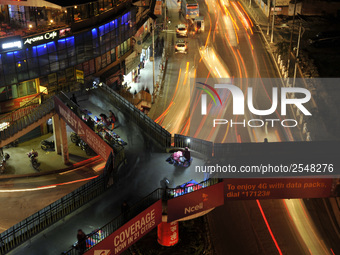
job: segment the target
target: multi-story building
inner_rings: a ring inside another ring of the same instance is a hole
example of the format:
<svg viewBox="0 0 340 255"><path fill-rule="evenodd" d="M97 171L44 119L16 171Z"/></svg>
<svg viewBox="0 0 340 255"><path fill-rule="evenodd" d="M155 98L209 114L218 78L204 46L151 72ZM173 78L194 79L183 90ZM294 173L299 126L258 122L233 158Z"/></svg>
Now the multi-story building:
<svg viewBox="0 0 340 255"><path fill-rule="evenodd" d="M121 84L121 78L125 69L125 59L132 54L140 59L140 52L133 52L134 44L143 40L142 36L149 30L149 16L155 6L155 0L134 2L130 0L120 1L103 0L97 1L71 0L67 1L59 0L48 1L50 7L43 7L46 1L34 1L28 0L15 2L11 1L2 1L0 7L2 12L0 46L0 115L14 110L35 98L37 104L40 93L47 93L51 95L61 90L68 91L85 87L87 82L92 83L93 77L101 77L111 86L117 86ZM129 67L129 71L135 72L138 67L139 61L133 61L137 64ZM16 8L21 14L14 15L12 10ZM42 5L36 7L36 2Z"/></svg>

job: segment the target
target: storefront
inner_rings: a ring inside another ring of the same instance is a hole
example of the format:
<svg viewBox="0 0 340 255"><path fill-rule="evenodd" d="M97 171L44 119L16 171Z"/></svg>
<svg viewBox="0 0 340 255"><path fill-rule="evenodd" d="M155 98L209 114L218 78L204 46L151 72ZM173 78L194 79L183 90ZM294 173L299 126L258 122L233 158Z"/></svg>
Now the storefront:
<svg viewBox="0 0 340 255"><path fill-rule="evenodd" d="M76 34L70 35L71 31L64 32L65 29L50 31L42 34L29 37L23 39L19 36L6 38L0 41L2 52L0 52L0 82L1 86L0 101L10 100L11 98L21 97L39 92L39 86L46 88L48 92L55 91L64 90L64 86L68 87L73 80L75 68L84 71L84 76L90 76L103 70L122 59L131 49L131 38L135 27L130 25L135 23L135 15L132 11L126 13L107 23L95 28Z"/></svg>

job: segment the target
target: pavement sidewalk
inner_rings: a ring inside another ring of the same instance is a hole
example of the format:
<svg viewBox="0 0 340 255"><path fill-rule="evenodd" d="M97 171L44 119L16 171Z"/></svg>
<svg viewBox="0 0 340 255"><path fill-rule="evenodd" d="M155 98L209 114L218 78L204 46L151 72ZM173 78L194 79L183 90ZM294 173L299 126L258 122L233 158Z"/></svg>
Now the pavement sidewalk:
<svg viewBox="0 0 340 255"><path fill-rule="evenodd" d="M36 176L40 174L44 174L57 170L66 169L73 166L71 165L65 165L63 162L62 156L57 154L54 150L45 151L41 149L41 141L46 140L53 141L53 133L48 133L25 142L19 143L17 147L3 148L3 153L7 153L11 156L6 163L6 168L5 172L0 176L0 180L12 178L17 178L26 177L30 175ZM91 156L86 155L85 151L71 142L70 137L72 130L67 126L68 147L70 159L71 164L77 163L96 156L95 154ZM30 159L28 158L27 153L33 149L38 152L38 162L41 163L39 172L32 167L30 163Z"/></svg>

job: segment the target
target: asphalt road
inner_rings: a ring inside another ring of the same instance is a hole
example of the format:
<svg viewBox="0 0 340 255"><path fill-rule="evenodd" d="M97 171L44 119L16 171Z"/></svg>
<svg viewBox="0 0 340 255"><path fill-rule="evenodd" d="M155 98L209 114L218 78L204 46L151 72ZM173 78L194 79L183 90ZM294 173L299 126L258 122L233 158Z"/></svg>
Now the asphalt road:
<svg viewBox="0 0 340 255"><path fill-rule="evenodd" d="M218 90L223 103L220 108L209 99L207 108L209 112L208 116L201 117L201 108L198 101L202 92L194 89L197 81L210 84L208 78L235 78L231 81L240 88L246 96L247 87L253 87L253 97L255 109L269 109L272 104L272 88L282 86L279 76L259 32L251 23L240 5L234 2L224 8L225 3L216 1L198 1L200 6L200 15L205 17L205 32L194 35L190 34L187 40L189 47L188 55L180 54L172 55L167 70L167 76L161 106L152 112L153 119L172 133L180 133L189 136L216 142L262 142L266 137L270 142L289 141L298 141L303 139L300 128L287 128L276 124L273 128L269 125L254 129L236 125L226 124L214 128L205 124L211 123L214 118L233 120L237 122L252 119L264 119L250 114L242 116L233 116L231 94L224 91ZM217 254L331 254L339 245L330 238L322 234L314 224L302 200L272 200L227 202L224 206L217 208L208 215L213 244ZM185 21L177 15L178 7L175 2L167 1L173 28L174 26ZM267 119L283 119L279 108ZM168 33L168 41L172 42L178 39L174 33ZM287 118L296 119L292 109L288 108ZM328 226L327 230L335 235L334 229ZM328 220L328 215L323 215Z"/></svg>

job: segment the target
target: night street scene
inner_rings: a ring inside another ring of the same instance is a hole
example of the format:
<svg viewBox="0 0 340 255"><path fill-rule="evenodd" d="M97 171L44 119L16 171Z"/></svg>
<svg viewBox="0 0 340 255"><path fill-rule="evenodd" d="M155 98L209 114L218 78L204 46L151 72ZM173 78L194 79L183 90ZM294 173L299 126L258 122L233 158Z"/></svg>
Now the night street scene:
<svg viewBox="0 0 340 255"><path fill-rule="evenodd" d="M276 254L295 255L340 255L340 0L59 0L0 0L0 254L23 255L248 255Z"/></svg>

